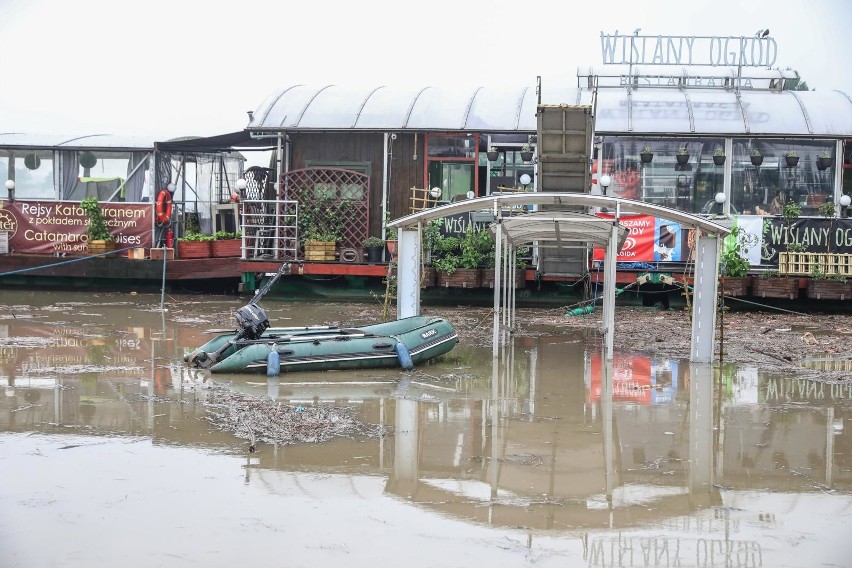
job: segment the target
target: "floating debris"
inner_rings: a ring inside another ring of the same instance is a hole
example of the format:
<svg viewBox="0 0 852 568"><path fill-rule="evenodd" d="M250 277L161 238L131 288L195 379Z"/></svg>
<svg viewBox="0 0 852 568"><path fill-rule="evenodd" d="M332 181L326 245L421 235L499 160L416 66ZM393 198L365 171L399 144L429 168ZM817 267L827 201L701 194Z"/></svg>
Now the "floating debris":
<svg viewBox="0 0 852 568"><path fill-rule="evenodd" d="M286 445L298 443L322 443L337 437L353 437L358 436L383 437L389 434L385 426L367 424L356 419L354 408L325 405L291 405L242 393L237 393L222 385L212 384L209 388L207 399L207 418L217 429L229 432L250 442L249 450L253 452L258 442Z"/></svg>

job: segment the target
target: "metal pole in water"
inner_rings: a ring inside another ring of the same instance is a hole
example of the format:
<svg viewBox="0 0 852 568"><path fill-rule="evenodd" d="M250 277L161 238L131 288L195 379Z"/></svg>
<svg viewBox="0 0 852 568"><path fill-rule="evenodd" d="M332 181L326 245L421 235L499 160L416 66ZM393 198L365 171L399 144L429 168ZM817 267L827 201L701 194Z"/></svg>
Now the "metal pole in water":
<svg viewBox="0 0 852 568"><path fill-rule="evenodd" d="M161 293L161 297L160 308L162 312L164 308L164 295L166 276L166 260L167 256L166 252L167 250L165 247L163 250L163 263L162 274Z"/></svg>

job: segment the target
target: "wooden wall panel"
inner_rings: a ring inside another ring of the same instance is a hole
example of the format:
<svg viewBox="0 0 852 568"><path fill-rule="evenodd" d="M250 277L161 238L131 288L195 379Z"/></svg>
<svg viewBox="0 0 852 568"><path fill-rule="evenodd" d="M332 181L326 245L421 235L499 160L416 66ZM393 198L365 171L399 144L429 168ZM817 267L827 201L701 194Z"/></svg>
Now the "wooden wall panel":
<svg viewBox="0 0 852 568"><path fill-rule="evenodd" d="M370 162L370 235L379 235L382 225L383 147L384 138L382 133L347 132L341 133L289 133L292 148L290 169L304 168L311 161L336 162ZM424 173L423 134L397 133L396 139L389 141L390 172L388 194L391 219L409 214L410 187L422 187Z"/></svg>

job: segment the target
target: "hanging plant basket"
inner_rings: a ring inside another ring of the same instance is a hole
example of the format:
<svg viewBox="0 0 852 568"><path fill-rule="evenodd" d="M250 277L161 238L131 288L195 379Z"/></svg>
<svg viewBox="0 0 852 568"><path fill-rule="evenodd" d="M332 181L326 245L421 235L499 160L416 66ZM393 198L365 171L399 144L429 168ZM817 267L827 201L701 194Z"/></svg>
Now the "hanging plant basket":
<svg viewBox="0 0 852 568"><path fill-rule="evenodd" d="M829 157L830 158L818 157L817 160L817 166L818 170L823 171L833 166L833 158Z"/></svg>
<svg viewBox="0 0 852 568"><path fill-rule="evenodd" d="M677 154L676 157L677 163L680 165L685 165L689 160L689 154Z"/></svg>
<svg viewBox="0 0 852 568"><path fill-rule="evenodd" d="M749 157L753 166L758 166L762 165L763 161L763 156L761 155L757 156L753 155Z"/></svg>
<svg viewBox="0 0 852 568"><path fill-rule="evenodd" d="M653 158L654 154L650 152L642 152L644 153L640 153L640 159L642 164L647 164L651 163Z"/></svg>
<svg viewBox="0 0 852 568"><path fill-rule="evenodd" d="M721 166L725 164L726 156L724 155L714 155L713 157L714 165L719 166Z"/></svg>
<svg viewBox="0 0 852 568"><path fill-rule="evenodd" d="M528 162L532 160L533 155L533 151L521 151L520 153L521 157L524 162Z"/></svg>
<svg viewBox="0 0 852 568"><path fill-rule="evenodd" d="M84 168L89 169L95 166L97 159L93 153L89 151L81 153L79 160L79 164Z"/></svg>
<svg viewBox="0 0 852 568"><path fill-rule="evenodd" d="M486 153L487 159L487 160L492 162L497 161L499 157L499 153L496 148L492 147L490 147Z"/></svg>
<svg viewBox="0 0 852 568"><path fill-rule="evenodd" d="M795 167L797 166L799 161L799 157L797 156L785 156L785 160L788 167Z"/></svg>
<svg viewBox="0 0 852 568"><path fill-rule="evenodd" d="M34 153L30 153L25 156L24 161L25 167L30 170L35 170L39 168L41 163L41 159Z"/></svg>

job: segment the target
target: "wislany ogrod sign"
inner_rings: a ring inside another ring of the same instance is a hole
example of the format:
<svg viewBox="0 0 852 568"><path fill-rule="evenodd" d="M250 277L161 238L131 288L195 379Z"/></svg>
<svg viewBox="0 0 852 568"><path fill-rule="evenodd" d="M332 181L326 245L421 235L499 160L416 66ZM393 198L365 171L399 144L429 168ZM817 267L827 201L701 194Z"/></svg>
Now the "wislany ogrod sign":
<svg viewBox="0 0 852 568"><path fill-rule="evenodd" d="M762 37L668 36L664 35L653 36L609 34L601 32L602 60L604 64L661 65L698 65L721 66L770 67L775 64L777 57L777 45L773 37Z"/></svg>

